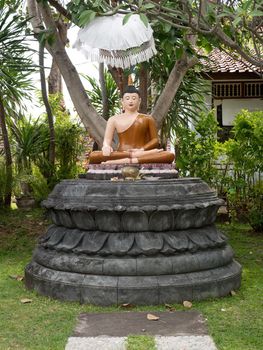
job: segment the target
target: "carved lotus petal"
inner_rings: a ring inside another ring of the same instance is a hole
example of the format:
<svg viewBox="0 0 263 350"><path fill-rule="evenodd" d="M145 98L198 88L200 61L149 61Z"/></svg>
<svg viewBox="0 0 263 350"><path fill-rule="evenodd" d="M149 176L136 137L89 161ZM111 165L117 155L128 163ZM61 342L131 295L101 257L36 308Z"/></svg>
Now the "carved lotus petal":
<svg viewBox="0 0 263 350"><path fill-rule="evenodd" d="M148 229L148 218L145 212L141 210L135 211L131 210L127 210L127 211L123 213L121 223L122 223L123 231L126 232L136 232L147 231Z"/></svg>
<svg viewBox="0 0 263 350"><path fill-rule="evenodd" d="M59 211L52 209L51 208L48 212L51 219L53 223L59 226L60 224L61 226L61 224L58 212L59 212Z"/></svg>
<svg viewBox="0 0 263 350"><path fill-rule="evenodd" d="M183 251L187 249L188 247L188 237L182 232L178 232L175 234L171 233L167 233L164 235L165 239L166 242L173 248L178 251Z"/></svg>
<svg viewBox="0 0 263 350"><path fill-rule="evenodd" d="M149 230L159 232L165 231L172 230L173 226L173 215L172 211L168 210L170 211L157 211L151 214L149 221Z"/></svg>
<svg viewBox="0 0 263 350"><path fill-rule="evenodd" d="M57 214L59 218L60 223L64 226L69 228L73 228L74 226L74 224L71 218L70 212L68 211L59 210L58 209Z"/></svg>
<svg viewBox="0 0 263 350"><path fill-rule="evenodd" d="M76 227L80 228L78 229L90 230L94 230L95 228L95 222L91 214L87 211L73 211L71 214Z"/></svg>
<svg viewBox="0 0 263 350"><path fill-rule="evenodd" d="M202 231L196 232L193 231L187 234L187 235L192 242L196 244L199 248L200 249L205 249L211 246L211 242L206 235L201 232Z"/></svg>
<svg viewBox="0 0 263 350"><path fill-rule="evenodd" d="M77 253L88 253L92 254L96 253L100 250L101 250L105 243L109 235L109 233L104 233L96 231L94 232L86 232L82 241L81 245L74 249L73 251Z"/></svg>
<svg viewBox="0 0 263 350"><path fill-rule="evenodd" d="M163 247L161 251L161 253L169 255L174 253L175 251L175 249L170 246L166 241L164 238L164 243Z"/></svg>
<svg viewBox="0 0 263 350"><path fill-rule="evenodd" d="M193 241L189 239L188 240L188 250L192 253L196 252L200 247Z"/></svg>
<svg viewBox="0 0 263 350"><path fill-rule="evenodd" d="M149 255L154 254L158 252L162 249L163 245L163 236L160 234L155 234L147 232L143 232L145 233L140 233L135 235L135 239L136 243L141 250L142 250L144 254Z"/></svg>
<svg viewBox="0 0 263 350"><path fill-rule="evenodd" d="M201 227L206 224L207 224L207 209L205 208L201 208L203 209L196 209L196 213L195 218L194 227Z"/></svg>
<svg viewBox="0 0 263 350"><path fill-rule="evenodd" d="M44 235L39 238L39 242L40 244L45 242L49 240L49 239L53 233L54 231L57 227L56 225L50 225L47 230L47 231Z"/></svg>
<svg viewBox="0 0 263 350"><path fill-rule="evenodd" d="M207 207L206 216L207 216L206 223L208 225L212 224L216 219L217 212L218 208L218 206L214 205Z"/></svg>
<svg viewBox="0 0 263 350"><path fill-rule="evenodd" d="M110 234L107 243L110 253L116 255L123 255L129 251L132 247L134 242L134 234L116 233L118 234L113 233L115 234Z"/></svg>
<svg viewBox="0 0 263 350"><path fill-rule="evenodd" d="M196 211L192 209L190 210L180 210L180 211L175 214L177 214L175 218L174 228L182 230L183 229L187 229L195 226L195 217Z"/></svg>
<svg viewBox="0 0 263 350"><path fill-rule="evenodd" d="M50 238L42 245L48 247L50 247L51 248L55 246L61 241L64 236L66 232L65 228L63 227L58 227L54 226L54 230L50 236Z"/></svg>
<svg viewBox="0 0 263 350"><path fill-rule="evenodd" d="M212 229L205 233L210 240L213 241L216 245L217 246L221 246L225 244L226 244L226 237L219 231L215 228Z"/></svg>
<svg viewBox="0 0 263 350"><path fill-rule="evenodd" d="M82 238L84 234L84 232L77 229L72 230L68 229L64 231L66 232L63 238L60 242L56 247L57 250L67 251L71 250L78 245Z"/></svg>
<svg viewBox="0 0 263 350"><path fill-rule="evenodd" d="M95 218L96 224L98 229L102 231L113 232L117 232L121 231L120 218L119 214L111 210L108 210L105 209L101 210L97 210L95 214Z"/></svg>

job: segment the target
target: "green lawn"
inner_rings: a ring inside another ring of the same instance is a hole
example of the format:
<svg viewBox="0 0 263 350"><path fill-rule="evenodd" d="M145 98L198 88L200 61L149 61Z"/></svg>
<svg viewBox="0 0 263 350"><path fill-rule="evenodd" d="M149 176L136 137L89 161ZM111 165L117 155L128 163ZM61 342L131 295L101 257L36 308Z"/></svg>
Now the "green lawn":
<svg viewBox="0 0 263 350"><path fill-rule="evenodd" d="M32 292L26 290L22 282L12 278L9 276L23 275L24 267L30 260L39 234L43 233L48 223L44 218L42 209L38 209L28 212L16 210L0 212L0 350L13 349L30 349L34 350L43 349L53 350L64 349L67 339L71 335L75 325L76 318L80 312L114 312L124 310L117 307L106 308L67 302L62 303L48 298L39 296ZM207 320L209 330L219 350L249 350L262 349L263 339L263 301L262 297L263 275L262 271L263 261L263 235L254 235L247 225L222 225L221 228L229 238L229 242L236 252L236 258L243 266L242 288L233 296L200 302L193 302L193 309L201 311ZM130 336L128 340L129 350L155 350L151 337L143 336L142 338ZM135 308L134 310L165 311L165 305ZM20 303L23 298L33 299L31 303ZM173 305L178 310L184 310L182 305Z"/></svg>

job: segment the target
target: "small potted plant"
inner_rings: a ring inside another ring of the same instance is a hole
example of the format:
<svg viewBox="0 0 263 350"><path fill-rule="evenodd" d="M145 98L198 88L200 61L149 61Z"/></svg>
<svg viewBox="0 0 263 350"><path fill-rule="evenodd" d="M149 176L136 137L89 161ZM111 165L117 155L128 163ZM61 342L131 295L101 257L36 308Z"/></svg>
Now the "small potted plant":
<svg viewBox="0 0 263 350"><path fill-rule="evenodd" d="M18 208L29 209L30 209L36 206L36 202L33 196L33 191L31 185L31 184L33 180L33 175L25 174L21 175L19 175L16 179L15 193L16 203Z"/></svg>

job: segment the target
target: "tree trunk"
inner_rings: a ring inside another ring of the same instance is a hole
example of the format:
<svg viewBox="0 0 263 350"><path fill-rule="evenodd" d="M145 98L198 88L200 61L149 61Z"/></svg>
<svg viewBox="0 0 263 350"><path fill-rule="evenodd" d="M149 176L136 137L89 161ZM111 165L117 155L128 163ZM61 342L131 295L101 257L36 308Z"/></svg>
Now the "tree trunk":
<svg viewBox="0 0 263 350"><path fill-rule="evenodd" d="M141 62L139 74L139 79L140 83L139 90L141 97L140 113L147 113L147 108L148 90L148 72L147 65Z"/></svg>
<svg viewBox="0 0 263 350"><path fill-rule="evenodd" d="M170 107L181 83L187 71L191 68L198 62L197 58L188 58L186 54L184 53L181 59L177 60L171 72L164 88L162 92L157 101L152 114L156 121L158 129L161 128L164 119L168 113Z"/></svg>
<svg viewBox="0 0 263 350"><path fill-rule="evenodd" d="M119 90L121 96L126 86L127 88L128 82L128 78L124 73L123 69L121 68L112 67L109 65L108 64L108 69L110 72Z"/></svg>
<svg viewBox="0 0 263 350"><path fill-rule="evenodd" d="M104 63L99 63L99 80L101 89L102 101L103 106L102 117L107 120L109 117L109 103L107 94L107 90L106 85L104 73Z"/></svg>
<svg viewBox="0 0 263 350"><path fill-rule="evenodd" d="M5 191L4 200L4 206L6 207L10 207L11 203L12 189L13 178L12 169L12 158L9 140L6 124L5 108L4 107L3 101L1 95L0 97L0 125L1 127L4 146L5 157L6 173Z"/></svg>
<svg viewBox="0 0 263 350"><path fill-rule="evenodd" d="M52 63L50 73L48 77L48 95L53 94L59 94L60 96L60 101L59 99L60 106L62 111L66 111L66 108L63 96L62 77L58 66L55 61L53 57L52 58ZM66 45L68 41L67 36L68 24L64 22L60 17L56 22L57 29L62 42Z"/></svg>
<svg viewBox="0 0 263 350"><path fill-rule="evenodd" d="M52 59L52 63L50 73L48 77L48 94L61 94L63 93L62 88L62 78L60 73L59 68L54 60L55 59Z"/></svg>
<svg viewBox="0 0 263 350"><path fill-rule="evenodd" d="M47 179L49 179L52 175L54 171L55 161L55 136L54 123L52 111L48 100L45 77L44 62L44 45L43 43L39 43L39 59L40 73L41 89L42 97L46 110L48 121L50 138L49 149L49 160L50 170L49 168Z"/></svg>

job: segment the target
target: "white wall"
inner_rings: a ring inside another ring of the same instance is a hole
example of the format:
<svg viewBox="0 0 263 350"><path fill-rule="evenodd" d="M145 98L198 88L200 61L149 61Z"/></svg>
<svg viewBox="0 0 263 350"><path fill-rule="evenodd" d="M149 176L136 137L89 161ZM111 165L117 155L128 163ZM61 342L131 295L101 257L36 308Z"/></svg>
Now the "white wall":
<svg viewBox="0 0 263 350"><path fill-rule="evenodd" d="M245 109L251 111L263 111L263 99L251 98L249 99L232 99L214 100L214 104L215 108L218 105L222 104L223 122L223 126L229 126L233 125L233 121L235 116L243 109Z"/></svg>

